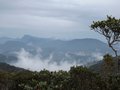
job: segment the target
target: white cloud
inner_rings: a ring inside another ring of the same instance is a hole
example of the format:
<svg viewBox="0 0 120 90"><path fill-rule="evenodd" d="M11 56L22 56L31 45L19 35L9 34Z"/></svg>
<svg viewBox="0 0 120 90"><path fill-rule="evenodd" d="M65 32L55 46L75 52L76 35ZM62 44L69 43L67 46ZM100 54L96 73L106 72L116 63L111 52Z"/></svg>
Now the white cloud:
<svg viewBox="0 0 120 90"><path fill-rule="evenodd" d="M72 56L68 53L66 53L64 58L61 60L59 65L58 66L57 62L52 60L53 59L53 55L55 55L51 53L49 57L47 59L43 59L40 57L42 57L40 53L42 52L42 49L40 48L36 48L37 52L37 54L35 55L33 55L27 51L23 48L18 52L16 52L18 59L18 61L16 62L12 62L11 65L13 65L17 67L22 67L20 68L28 69L34 71L39 71L45 69L52 71L64 70L68 71L70 68L70 67L78 65L85 65L89 63L91 63L95 61L99 61L103 59L103 58L102 54L98 52L93 53L77 52L72 54L82 57L90 57L85 59L87 60L82 61L84 60L80 60L79 64L75 59L71 57ZM72 61L68 61L71 59L72 58ZM81 59L80 57L79 59Z"/></svg>
<svg viewBox="0 0 120 90"><path fill-rule="evenodd" d="M73 63L71 64L65 61L65 62L62 61L59 66L56 62L55 62L50 63L51 59L52 61L52 53L48 59L41 59L39 54L34 55L34 56L28 52L23 49L22 49L18 52L17 53L18 57L18 61L14 63L11 63L12 65L23 68L28 69L34 71L39 71L45 69L52 71L65 70L69 71L67 70L69 70L71 66L76 65L76 63Z"/></svg>

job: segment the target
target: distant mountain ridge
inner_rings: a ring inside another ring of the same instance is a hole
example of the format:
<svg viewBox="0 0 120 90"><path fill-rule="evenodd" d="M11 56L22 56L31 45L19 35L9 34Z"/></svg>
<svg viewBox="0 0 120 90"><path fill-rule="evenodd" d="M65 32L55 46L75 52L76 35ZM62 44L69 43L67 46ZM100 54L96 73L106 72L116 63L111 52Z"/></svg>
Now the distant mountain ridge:
<svg viewBox="0 0 120 90"><path fill-rule="evenodd" d="M62 61L74 62L74 61L78 63L86 63L88 61L95 60L99 57L94 55L94 54L98 55L98 54L102 55L108 52L111 52L110 48L107 45L107 44L99 40L95 39L88 38L84 39L80 39L66 40L62 40L46 38L40 38L28 35L26 35L21 38L13 39L6 40L3 44L3 42L0 42L0 53L6 56L13 56L18 57L16 56L15 56L15 52L19 52L22 48L28 52L29 52L34 55L38 54L39 55L40 55L43 60L50 57L51 53L52 55L52 62L54 61L58 63Z"/></svg>
<svg viewBox="0 0 120 90"><path fill-rule="evenodd" d="M0 44L3 44L8 41L13 40L13 38L5 37L0 37Z"/></svg>

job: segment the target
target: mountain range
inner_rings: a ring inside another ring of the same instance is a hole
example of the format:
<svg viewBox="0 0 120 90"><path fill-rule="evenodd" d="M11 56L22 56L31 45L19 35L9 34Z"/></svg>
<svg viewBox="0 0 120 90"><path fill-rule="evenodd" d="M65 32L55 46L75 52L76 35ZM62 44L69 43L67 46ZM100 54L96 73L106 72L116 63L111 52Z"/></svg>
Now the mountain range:
<svg viewBox="0 0 120 90"><path fill-rule="evenodd" d="M23 49L27 52L28 52L32 55L36 55L42 59L43 60L50 59L50 63L53 62L57 62L57 64L58 64L63 61L66 61L70 63L77 62L75 63L85 64L91 62L93 62L97 60L100 60L103 54L104 55L106 53L110 52L110 53L112 52L108 46L107 45L107 44L99 40L95 39L88 38L84 39L80 39L66 40L62 40L47 38L40 38L28 35L25 35L21 38L10 38L4 37L0 38L0 61L8 63L15 62L18 60L18 55L21 50L22 49Z"/></svg>

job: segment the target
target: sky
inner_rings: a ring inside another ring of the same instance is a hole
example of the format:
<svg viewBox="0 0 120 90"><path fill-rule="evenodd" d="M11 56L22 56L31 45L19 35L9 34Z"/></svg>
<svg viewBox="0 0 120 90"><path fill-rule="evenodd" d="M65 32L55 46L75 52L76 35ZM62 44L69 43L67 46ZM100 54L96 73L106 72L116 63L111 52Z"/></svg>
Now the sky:
<svg viewBox="0 0 120 90"><path fill-rule="evenodd" d="M105 38L90 29L90 25L91 25L93 21L102 20L106 18L106 15L111 15L117 17L115 18L120 18L120 10L119 12L120 6L120 0L0 0L0 37L21 37L26 34L32 35L32 36L52 38L61 39L65 39L84 38L95 38L103 40Z"/></svg>

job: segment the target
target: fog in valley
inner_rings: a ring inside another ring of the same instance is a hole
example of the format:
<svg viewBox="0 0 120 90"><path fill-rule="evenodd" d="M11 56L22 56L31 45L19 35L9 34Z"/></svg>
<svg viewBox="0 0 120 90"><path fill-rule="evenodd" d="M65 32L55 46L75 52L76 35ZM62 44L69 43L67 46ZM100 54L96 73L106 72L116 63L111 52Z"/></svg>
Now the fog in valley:
<svg viewBox="0 0 120 90"><path fill-rule="evenodd" d="M81 65L83 66L87 64L88 63L92 62L92 60L85 60L85 62L78 63L73 60L72 64L71 62L70 64L69 60L64 60L66 61L61 60L59 64L57 62L53 61L52 62L53 54L49 54L51 55L46 59L42 59L41 56L41 54L39 52L35 55L33 55L24 49L23 48L18 52L16 52L18 59L18 61L10 64L13 65L17 67L19 67L30 70L35 71L39 71L44 69L52 71L64 70L68 71L69 70L71 66ZM92 53L92 57L96 58L96 61L102 60L102 55L99 53ZM80 52L75 54L79 55L85 56L85 53Z"/></svg>

